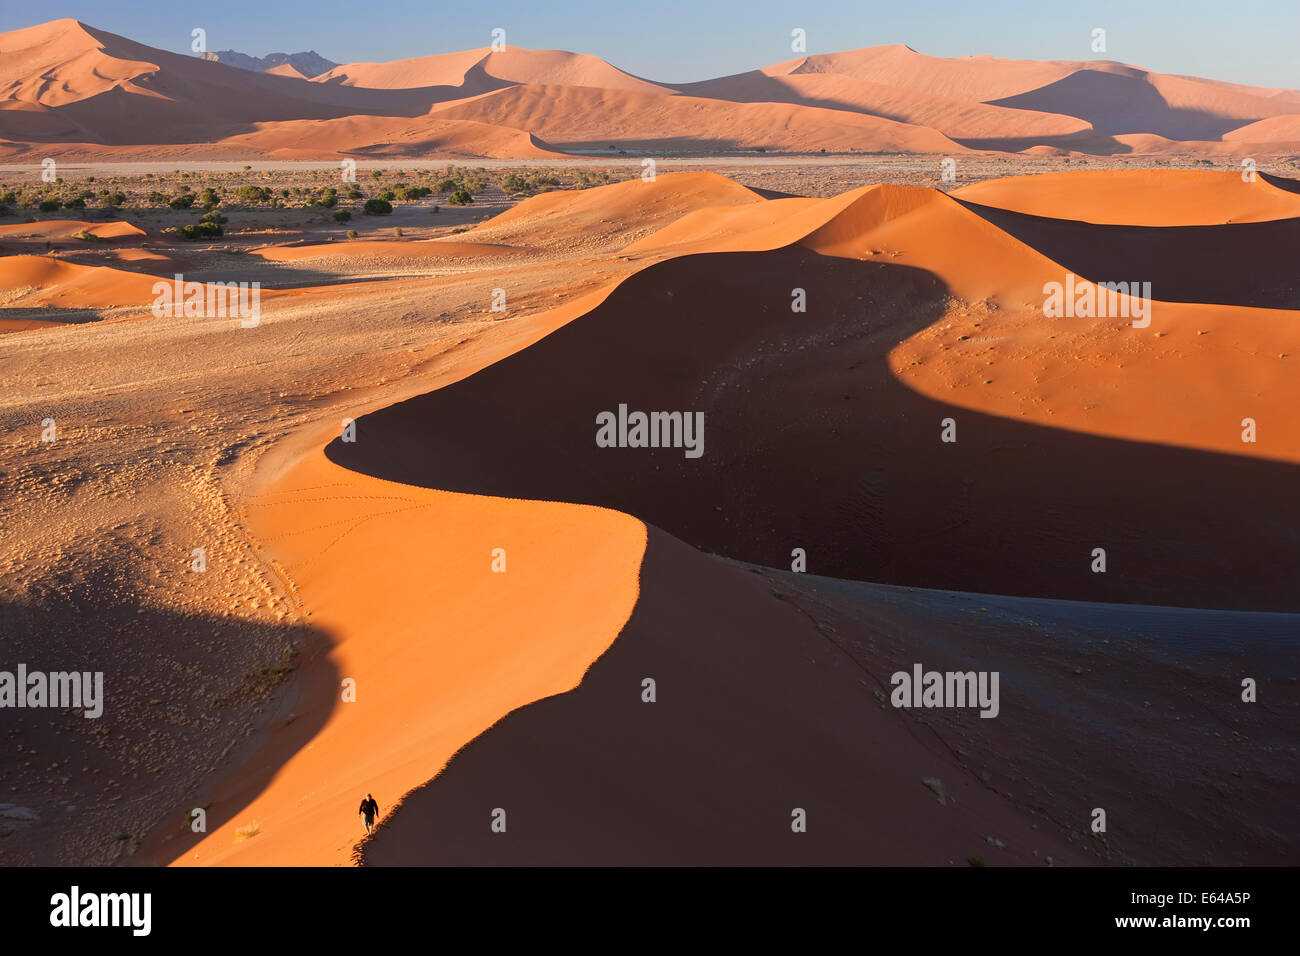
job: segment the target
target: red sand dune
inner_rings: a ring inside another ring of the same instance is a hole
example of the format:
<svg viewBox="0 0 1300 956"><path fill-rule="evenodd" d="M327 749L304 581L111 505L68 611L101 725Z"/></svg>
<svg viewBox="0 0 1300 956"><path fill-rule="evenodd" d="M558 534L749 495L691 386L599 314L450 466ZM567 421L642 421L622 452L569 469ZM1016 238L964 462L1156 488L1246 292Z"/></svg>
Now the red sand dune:
<svg viewBox="0 0 1300 956"><path fill-rule="evenodd" d="M382 63L350 63L308 81L290 67L257 73L157 49L66 19L1 34L0 146L9 158L60 155L166 156L255 154L287 158L332 156L344 153L532 158L565 149L583 152L619 148L713 152L759 148L797 153L829 152L960 153L962 149L1113 154L1187 152L1274 156L1295 152L1298 93L1151 72L1111 61L1044 61L929 57L899 45L809 56L715 80L670 86L635 77L594 56L554 50L477 49Z"/></svg>
<svg viewBox="0 0 1300 956"><path fill-rule="evenodd" d="M1027 803L979 786L923 726L881 708L858 652L824 643L862 608L830 596L793 608L774 585L680 544L779 568L803 546L816 573L845 578L1143 604L1295 610L1294 475L1300 460L1299 385L1285 357L1300 354L1294 311L1157 302L1149 329L1111 318L1045 318L1041 285L1065 267L959 200L929 189L877 186L825 200L751 200L696 210L635 248L686 251L566 307L493 328L428 394L360 417L357 440L276 465L249 511L255 533L338 642L330 660L312 666L304 705L329 721L310 747L289 755L270 747L251 776L233 775L217 798L241 809L175 862L345 862L355 835L358 793L404 794L494 721L515 712L449 765L445 787L424 788L366 852L377 862L717 861L748 845L754 861L961 862L990 836L1006 844L1006 860L1087 862L1064 839L1080 827L1057 818L1083 766L1119 800L1126 791L1094 726L1035 698L1033 719L961 739L1016 767L1005 779L1044 789ZM1137 702L1116 694L1098 705L1144 766L1170 766L1161 746L1204 755L1197 807L1233 765L1231 747L1207 737L1203 721L1155 731ZM680 448L611 450L593 443L595 412L625 401L642 408L704 411L707 454L693 461ZM506 230L592 216L603 199L627 216L654 187L690 189L707 201L729 192L708 178L666 177L522 203ZM695 779L705 816L733 803L735 786L752 797L726 825L697 835L654 786L642 794L616 760L590 770L611 739L630 739L646 767ZM1150 861L1196 858L1199 813L1181 808L1167 838L1134 838ZM516 795L512 849L485 849L476 835L503 789ZM790 808L813 805L828 831L803 845L786 844ZM668 674L657 710L644 709L630 675ZM335 703L340 678L385 690L366 705ZM860 652L908 657L920 646L905 615L890 647ZM1264 859L1271 823L1237 842L1242 859ZM591 825L570 787L577 780L603 794ZM872 766L871 788L846 791L844 767ZM1053 683L1067 670L1022 664L1021 681ZM1216 184L1171 184L1189 206ZM1113 611L1137 634L1152 608ZM1240 442L1242 416L1260 421L1258 444ZM1111 573L1090 572L1093 547L1107 547ZM506 548L510 572L491 575L492 548ZM1254 196L1219 179L1221 204ZM946 417L960 429L957 444L938 441ZM957 810L920 781L941 778ZM1057 747L1034 735L1043 727L1072 741ZM794 289L805 291L807 311L790 310ZM1145 809L1151 830L1162 817L1159 800ZM724 686L729 708L703 707Z"/></svg>
<svg viewBox="0 0 1300 956"><path fill-rule="evenodd" d="M729 207L758 208L765 203L756 192L714 172L660 174L651 182L638 177L615 184L575 192L557 190L532 196L463 235L462 238L526 247L577 246L602 243L607 237L652 231L697 210Z"/></svg>
<svg viewBox="0 0 1300 956"><path fill-rule="evenodd" d="M321 83L341 82L347 85L379 89L393 89L463 85L467 96L511 85L544 84L630 90L645 92L666 91L665 87L627 74L597 57L556 50L533 50L510 46L497 52L488 48L380 63L354 63L342 65L314 79Z"/></svg>
<svg viewBox="0 0 1300 956"><path fill-rule="evenodd" d="M6 289L6 306L12 308L105 308L125 306L148 306L156 299L151 290L158 278L110 268L81 265L43 256L17 255L0 258L0 288Z"/></svg>
<svg viewBox="0 0 1300 956"><path fill-rule="evenodd" d="M798 73L774 76L762 70L680 86L682 92L693 96L741 102L779 102L859 112L912 125L932 128L955 140L1005 138L1056 137L1089 130L1089 123L1076 117L992 106L968 99L947 98L901 86L869 81L838 73Z"/></svg>
<svg viewBox="0 0 1300 956"><path fill-rule="evenodd" d="M1153 226L1209 225L1227 222L1251 222L1300 217L1300 194L1289 193L1257 177L1255 181L1245 181L1240 172L1185 170L1117 170L1064 172L989 180L956 189L952 194L964 200L1033 215L1101 223Z"/></svg>
<svg viewBox="0 0 1300 956"><path fill-rule="evenodd" d="M305 80L309 78L302 73L290 63L286 62L271 68L264 71L269 74Z"/></svg>
<svg viewBox="0 0 1300 956"><path fill-rule="evenodd" d="M446 103L434 108L434 116L475 120L527 129L563 150L604 150L611 142L634 148L690 147L698 149L762 148L800 152L835 151L961 153L965 150L937 131L860 114L787 104L735 104L681 95L543 85L513 87L461 103Z"/></svg>
<svg viewBox="0 0 1300 956"><path fill-rule="evenodd" d="M90 222L78 220L46 220L34 222L0 225L0 239L35 236L45 239L71 239L79 233L87 233L101 240L120 239L130 239L145 235L145 232L132 224L124 221L110 222Z"/></svg>

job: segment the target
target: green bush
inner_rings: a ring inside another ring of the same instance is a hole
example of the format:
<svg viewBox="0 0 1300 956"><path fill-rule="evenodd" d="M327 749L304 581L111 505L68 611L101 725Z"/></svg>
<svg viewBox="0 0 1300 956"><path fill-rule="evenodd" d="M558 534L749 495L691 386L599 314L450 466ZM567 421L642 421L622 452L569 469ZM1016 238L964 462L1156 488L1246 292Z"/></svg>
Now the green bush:
<svg viewBox="0 0 1300 956"><path fill-rule="evenodd" d="M348 222L351 218L351 212L347 210L342 210L333 214L333 219L338 222Z"/></svg>
<svg viewBox="0 0 1300 956"><path fill-rule="evenodd" d="M63 204L57 199L45 199L40 202L38 207L40 212L54 212L59 210Z"/></svg>
<svg viewBox="0 0 1300 956"><path fill-rule="evenodd" d="M182 210L192 208L196 198L193 194L186 193L175 197L170 200L168 204L172 210Z"/></svg>
<svg viewBox="0 0 1300 956"><path fill-rule="evenodd" d="M356 239L358 235L357 231L349 229L346 234L348 239Z"/></svg>
<svg viewBox="0 0 1300 956"><path fill-rule="evenodd" d="M448 197L447 202L454 205L467 205L472 204L474 200L472 195L465 188L459 188L452 195Z"/></svg>
<svg viewBox="0 0 1300 956"><path fill-rule="evenodd" d="M438 181L433 188L436 193L445 194L458 188L458 181L451 178L445 178Z"/></svg>
<svg viewBox="0 0 1300 956"><path fill-rule="evenodd" d="M204 188L199 196L199 202L206 208L212 208L220 203L220 199L216 193L211 187Z"/></svg>
<svg viewBox="0 0 1300 956"><path fill-rule="evenodd" d="M396 198L394 191L390 190L383 190L377 194L376 198L382 201L390 203Z"/></svg>
<svg viewBox="0 0 1300 956"><path fill-rule="evenodd" d="M163 205L169 203L169 198L167 195L157 191L154 191L149 194L148 201L151 205Z"/></svg>
<svg viewBox="0 0 1300 956"><path fill-rule="evenodd" d="M236 198L243 203L254 203L267 202L271 197L271 192L269 188L251 185L239 186L236 192Z"/></svg>
<svg viewBox="0 0 1300 956"><path fill-rule="evenodd" d="M196 224L187 224L180 229L180 233L185 240L193 241L209 238L214 238L223 235L223 231L219 223L208 221L202 221Z"/></svg>
<svg viewBox="0 0 1300 956"><path fill-rule="evenodd" d="M431 195L433 191L429 187L419 186L401 186L394 189L395 196L398 200L405 201L412 201L420 199L426 196Z"/></svg>
<svg viewBox="0 0 1300 956"><path fill-rule="evenodd" d="M365 201L364 210L365 214L370 215L385 215L392 213L392 207L390 203L381 199L376 198Z"/></svg>

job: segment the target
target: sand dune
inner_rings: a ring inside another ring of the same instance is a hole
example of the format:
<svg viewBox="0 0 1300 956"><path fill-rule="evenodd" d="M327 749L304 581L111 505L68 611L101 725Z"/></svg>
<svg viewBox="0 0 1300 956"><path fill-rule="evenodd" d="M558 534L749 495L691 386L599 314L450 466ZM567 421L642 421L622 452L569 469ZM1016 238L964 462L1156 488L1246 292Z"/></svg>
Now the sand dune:
<svg viewBox="0 0 1300 956"><path fill-rule="evenodd" d="M340 82L348 85L379 89L395 89L438 86L462 86L467 96L511 85L544 84L630 90L645 92L668 91L665 87L627 74L597 57L556 50L533 50L508 46L499 52L488 48L381 63L360 63L344 64L314 79L322 83Z"/></svg>
<svg viewBox="0 0 1300 956"><path fill-rule="evenodd" d="M305 80L310 78L307 77L290 63L286 62L263 71L269 74Z"/></svg>
<svg viewBox="0 0 1300 956"><path fill-rule="evenodd" d="M987 56L948 58L927 56L900 44L808 56L767 67L763 72L773 75L796 74L839 74L867 81L892 85L935 96L984 102L1026 91L1051 83L1084 65L1080 63L1003 59ZM1115 68L1118 64L1099 64L1100 68Z"/></svg>
<svg viewBox="0 0 1300 956"><path fill-rule="evenodd" d="M664 174L649 182L638 177L623 182L576 192L554 191L533 196L465 234L462 238L532 248L579 247L615 241L630 242L634 237L668 224L695 210L734 207L758 208L764 203L757 193L717 173L701 172Z"/></svg>
<svg viewBox="0 0 1300 956"><path fill-rule="evenodd" d="M17 255L0 258L0 288L6 289L5 308L105 308L125 306L148 306L156 299L151 290L156 278L107 267L94 267L65 262L45 256Z"/></svg>
<svg viewBox="0 0 1300 956"><path fill-rule="evenodd" d="M874 82L839 73L796 73L774 76L759 70L748 73L678 87L682 92L693 96L742 102L780 102L859 112L912 125L932 128L953 139L1038 138L1058 137L1090 129L1089 123L1076 117L992 106L966 99L948 98L897 85Z"/></svg>
<svg viewBox="0 0 1300 956"><path fill-rule="evenodd" d="M1061 266L959 202L929 190L875 186L827 201L776 200L717 210L754 244L786 242L768 252L703 252L650 266L530 347L436 391L364 417L368 445L331 442L331 461L380 480L512 498L591 502L636 515L705 550L780 567L792 545L805 546L824 572L842 576L1136 602L1295 608L1289 586L1296 548L1276 515L1300 458L1300 437L1285 416L1299 395L1267 352L1299 344L1287 313L1166 305L1168 348L1152 332L1138 345L1106 321L1049 322L1013 301ZM574 693L520 709L461 753L436 782L413 795L363 855L372 863L958 862L978 849L976 835L997 829L1008 861L1083 860L1013 806L968 783L944 755L911 743L907 723L877 710L867 680L818 627L767 581L721 566L651 527L636 609L622 634ZM692 463L678 449L613 451L592 444L592 412L625 398L639 408L703 408L712 436L706 457ZM628 788L632 766L669 781L689 776L705 814L750 795L724 824L695 839L664 788ZM1278 431L1252 460L1218 410L1245 393ZM1196 814L1185 811L1160 841L1125 841L1154 859L1190 861L1203 851ZM1085 720L1074 757L1033 756L1034 779L1077 774L1078 759L1105 764L1109 750L1091 745ZM681 223L708 223L706 208L638 244L638 249L701 249L712 236L691 237ZM792 844L785 826L791 807L814 805L830 833ZM573 813L555 795L576 778L600 794L597 811ZM633 675L659 674L671 707L649 709L637 697ZM956 779L962 813L947 814L919 780ZM1088 572L1089 545L1105 540L1124 573L1106 578ZM491 842L486 807L505 802L517 840ZM1217 746L1203 785L1207 800L1239 754ZM1242 859L1265 860L1274 847L1266 825L1241 844ZM877 765L871 789L846 794L843 767ZM533 417L526 400L559 379L570 384ZM1136 707L1114 725L1128 740L1148 740ZM1239 622L1274 641L1290 625L1273 618ZM879 812L911 822L903 843L875 824ZM936 439L942 418L954 416L965 437L948 448ZM991 296L978 311L951 301L957 289ZM1086 346L1088 375L1076 382L1040 362L1076 369ZM986 744L1000 753L1021 753L1034 735L1020 722L1021 743ZM1189 319L1219 343L1202 349L1187 340ZM836 621L848 606L822 596L815 612ZM627 764L600 760L616 737L629 749ZM807 314L788 311L794 285L809 293ZM1224 354L1262 336L1277 338L1251 355ZM781 701L803 704L769 713L779 672ZM1030 726L1070 721L1048 707ZM998 387L972 397L983 374L996 375ZM1182 727L1179 747L1207 753ZM1031 641L1025 606L1010 612ZM1170 810L1144 804L1153 827ZM722 685L729 707L708 709ZM718 752L736 756L725 770L715 767ZM759 216L770 203L793 215Z"/></svg>
<svg viewBox="0 0 1300 956"><path fill-rule="evenodd" d="M1290 493L1300 459L1299 386L1289 363L1300 351L1285 251L1295 246L1288 183L1211 174L1143 173L1105 181L1024 178L956 192L877 184L826 199L767 198L714 173L691 173L539 195L471 231L443 239L267 245L252 254L271 263L440 258L485 262L559 248L585 268L620 249L636 272L562 305L492 324L448 347L418 396L381 408L360 399L356 442L339 439L340 421L302 432L266 460L255 493L239 504L239 521L333 644L302 664L292 723L269 727L260 750L212 789L212 832L155 837L143 859L177 864L348 863L359 833L354 808L363 792L407 803L363 851L366 862L884 862L901 864L1196 861L1198 824L1227 775L1283 743L1253 714L1251 756L1209 735L1203 713L1170 730L1118 688L1129 662L1087 642L1125 639L1154 695L1219 680L1224 650L1170 662L1145 644L1149 630L1246 635L1272 648L1292 618L1196 617L1151 605L1295 612L1298 505ZM1007 669L1018 719L1008 727L958 714L931 726L880 704L881 674L916 657ZM1094 785L1127 807L1134 789L1096 733L1098 722L1142 760L1142 787L1153 788L1179 765L1156 742L1201 755L1186 802L1162 797L1131 807L1144 835L1085 845L1078 820ZM150 290L154 278L29 256L4 259L0 281L42 305L102 307ZM594 440L596 414L619 406L704 412L704 456L689 459L680 448L601 448ZM1043 286L1071 270L1084 282L1155 277L1153 321L1043 315ZM1273 861L1276 800L1244 795L1233 860ZM934 587L1020 598L947 642L925 637L952 607L983 615L971 596L905 596L903 588ZM697 833L670 791L687 777L706 816L751 795L724 824ZM484 845L491 808L505 805L518 841ZM1078 713L1056 703L1076 675L1092 695ZM803 547L818 583L778 571ZM789 843L793 807L809 810L809 840ZM658 711L639 701L643 676L660 679ZM308 305L341 293L326 285L289 292ZM1029 597L1126 604L1045 609ZM1203 285L1215 261L1242 280ZM1244 416L1260 423L1257 443L1240 441ZM1121 223L1082 221L1094 203ZM1108 573L1092 572L1093 548L1107 549ZM632 787L636 766L656 775L654 787ZM600 807L577 812L579 781ZM958 442L939 441L945 419L954 421ZM356 681L356 703L339 699L347 679ZM863 592L863 580L901 586ZM599 760L617 739L627 752ZM492 571L500 547L509 570Z"/></svg>
<svg viewBox="0 0 1300 956"><path fill-rule="evenodd" d="M558 148L576 151L604 150L611 142L637 149L680 147L721 150L759 147L800 152L837 151L961 153L965 150L937 131L864 115L789 104L733 104L682 95L529 84L463 102L435 106L434 116L467 119L527 129Z"/></svg>
<svg viewBox="0 0 1300 956"><path fill-rule="evenodd" d="M241 156L258 155L281 159L303 159L329 155L348 155L378 158L411 156L422 157L431 153L449 157L547 158L562 155L523 130L467 120L449 120L433 117L391 117L350 116L337 119L258 124L255 132L229 137L214 149L221 155Z"/></svg>
<svg viewBox="0 0 1300 956"><path fill-rule="evenodd" d="M1068 172L990 180L957 189L952 194L974 203L1040 216L1121 225L1164 226L1207 225L1230 222L1251 222L1300 217L1300 198L1260 178L1248 183L1239 172L1182 170L1142 171Z"/></svg>
<svg viewBox="0 0 1300 956"><path fill-rule="evenodd" d="M126 221L108 222L90 222L78 220L45 220L36 222L0 225L0 239L11 238L24 238L34 236L44 239L69 239L80 233L86 233L102 240L121 239L132 239L146 235L145 231Z"/></svg>
<svg viewBox="0 0 1300 956"><path fill-rule="evenodd" d="M1300 93L1161 74L1110 61L1035 61L976 57L938 58L898 45L808 56L730 76L695 83L665 84L633 76L594 56L557 50L475 49L381 63L349 63L309 80L289 66L258 73L155 49L66 18L0 35L0 48L11 51L0 65L0 140L9 156L102 154L147 148L149 156L186 156L201 144L218 156L325 157L345 153L533 158L561 151L588 153L609 148L707 153L760 149L792 153L861 152L961 154L963 148L1056 154L1072 151L1100 154L1192 152L1232 154L1245 147L1262 157L1296 151L1295 119ZM437 121L471 121L485 126L441 126Z"/></svg>
<svg viewBox="0 0 1300 956"><path fill-rule="evenodd" d="M1071 115L1086 120L1098 134L1153 134L1173 140L1213 141L1238 128L1259 119L1295 111L1286 104L1271 99L1235 93L1187 79L1157 75L1134 69L1114 72L1080 69L1053 83L1024 93L991 101L993 105Z"/></svg>
<svg viewBox="0 0 1300 956"><path fill-rule="evenodd" d="M1289 738L1285 705L1243 713L1215 689L1221 673L1247 655L1284 696L1287 650L1296 615L1211 614L1180 609L1043 601L862 584L733 564L698 553L652 527L641 572L640 598L628 625L575 690L514 712L460 752L437 778L414 792L361 850L370 865L755 864L1046 865L1102 861L1113 864L1286 864L1298 850L1278 793L1295 793L1294 764L1268 755ZM921 659L941 670L998 669L1006 682L999 720L948 710L918 728L880 702L889 674ZM1133 825L1102 840L1086 832L1082 823L1098 804ZM508 835L489 832L483 807L508 807ZM659 698L651 705L627 693L654 674ZM1260 787L1224 787L1250 765L1262 770ZM795 805L808 813L808 832L792 837L787 823ZM589 798L579 807L558 799L577 778ZM1232 835L1206 841L1207 821L1227 819ZM1243 718L1252 726L1230 742L1218 728ZM1115 752L1124 753L1124 773L1114 775ZM944 788L942 804L926 782Z"/></svg>

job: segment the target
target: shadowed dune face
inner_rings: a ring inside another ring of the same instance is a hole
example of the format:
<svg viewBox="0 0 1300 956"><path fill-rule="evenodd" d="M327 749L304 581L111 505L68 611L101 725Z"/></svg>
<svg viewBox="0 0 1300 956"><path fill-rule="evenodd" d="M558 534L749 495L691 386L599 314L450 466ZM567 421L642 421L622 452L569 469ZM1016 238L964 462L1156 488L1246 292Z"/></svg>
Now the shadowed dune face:
<svg viewBox="0 0 1300 956"><path fill-rule="evenodd" d="M33 811L35 819L0 817L0 861L7 865L109 865L158 853L179 855L202 836L191 831L190 810L204 806L211 830L241 814L248 800L276 775L279 762L252 753L267 735L253 732L268 716L276 719L279 754L306 747L324 725L326 713L298 708L294 692L274 698L268 715L267 696L296 670L310 674L306 681L328 687L338 682L327 658L328 637L316 627L266 624L256 620L179 612L152 603L147 572L122 573L131 562L120 541L110 541L88 556L53 569L46 587L0 601L0 669L12 673L23 663L29 672L102 674L98 717L87 720L84 708L5 708L6 754L0 767L3 801ZM239 767L241 787L214 800L213 789L231 764ZM160 819L153 815L159 805L167 807ZM93 624L86 619L93 600ZM93 643L84 639L93 625Z"/></svg>
<svg viewBox="0 0 1300 956"><path fill-rule="evenodd" d="M362 850L361 861L373 865L965 865L973 856L994 865L1109 863L1282 865L1295 858L1297 839L1289 823L1297 785L1284 701L1295 670L1287 652L1295 617L1036 601L858 584L808 575L739 568L696 551L652 527L640 576L641 600L621 635L573 691L516 710L458 753L436 779L408 796ZM986 721L972 711L931 711L924 725L882 704L891 673L920 659L939 669L1000 671L1002 679L1000 718ZM1263 704L1242 711L1220 676L1246 666L1260 675ZM1099 841L1083 824L1098 804L1126 824ZM795 806L807 810L808 831L795 837L788 826ZM492 833L490 811L505 810L507 832ZM925 780L940 781L948 801L940 805ZM655 702L642 700L645 678L655 680ZM575 780L582 781L581 799L567 799Z"/></svg>
<svg viewBox="0 0 1300 956"><path fill-rule="evenodd" d="M616 642L592 667L575 690L516 710L456 755L436 781L407 796L389 824L363 846L362 862L377 865L966 865L967 858L991 856L986 834L995 834L1007 844L995 862L1032 865L1051 857L1069 865L1086 861L1051 828L1031 829L1032 820L956 764L942 743L878 702L889 686L836 646L799 605L773 597L775 581L729 567L652 528L640 574L642 599ZM796 836L791 829L793 808L807 811L807 831ZM491 810L505 810L506 833L491 832ZM644 678L655 681L655 703L642 700ZM944 804L922 781L941 781Z"/></svg>
<svg viewBox="0 0 1300 956"><path fill-rule="evenodd" d="M1300 218L1203 226L1139 226L1098 224L1029 215L958 200L963 206L1078 275L1096 282L1131 280L1150 281L1153 298L1167 302L1202 303L1293 310L1300 309L1300 271L1295 250L1300 247Z"/></svg>
<svg viewBox="0 0 1300 956"><path fill-rule="evenodd" d="M925 270L835 258L789 247L775 252L695 255L652 266L626 281L598 307L533 346L461 382L365 417L356 443L331 442L326 455L345 468L404 483L481 494L599 504L635 515L702 549L775 567L787 566L793 548L807 549L809 571L836 577L1005 594L1239 609L1296 609L1300 513L1294 465L1081 434L965 410L918 394L898 382L886 358L895 345L936 322L949 300L946 286ZM624 403L629 410L704 413L703 457L691 459L679 448L610 448L596 446L597 416ZM960 442L941 443L941 422L950 416L960 424ZM1092 551L1107 549L1108 573L1092 573ZM791 313L794 288L807 291L808 312Z"/></svg>

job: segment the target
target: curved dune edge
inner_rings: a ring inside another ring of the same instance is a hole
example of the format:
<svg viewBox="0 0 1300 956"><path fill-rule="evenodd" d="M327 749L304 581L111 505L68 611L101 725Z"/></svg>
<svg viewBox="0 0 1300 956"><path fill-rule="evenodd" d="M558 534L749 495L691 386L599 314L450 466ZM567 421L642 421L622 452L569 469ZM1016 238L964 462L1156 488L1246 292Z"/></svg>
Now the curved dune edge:
<svg viewBox="0 0 1300 956"><path fill-rule="evenodd" d="M954 190L951 195L975 203L1043 217L1071 219L1103 224L1159 226L1214 225L1226 222L1256 222L1300 216L1300 196L1278 188L1259 177L1254 181L1244 181L1240 172L1187 170L1108 170L1104 171L1072 171L987 180Z"/></svg>
<svg viewBox="0 0 1300 956"><path fill-rule="evenodd" d="M409 487L355 474L330 463L318 452L298 464L269 491L247 503L250 525L311 602L313 623L337 638L328 663L341 680L355 680L356 702L340 704L337 690L313 681L295 716L325 708L330 716L310 744L284 761L265 792L241 794L237 775L217 790L210 819L243 803L239 810L172 865L345 865L362 832L356 806L366 791L374 793L387 814L397 798L436 775L455 752L513 709L576 687L589 665L609 647L637 603L637 573L647 534L639 520L605 509L468 496ZM506 573L491 571L493 548L506 549ZM239 842L238 830L257 824L257 836ZM264 763L278 756L270 746L257 759Z"/></svg>
<svg viewBox="0 0 1300 956"><path fill-rule="evenodd" d="M454 752L514 709L577 686L587 668L609 648L637 604L637 573L646 543L645 525L626 514L587 506L464 495L391 483L338 468L316 450L249 505L249 522L315 609L313 622L339 636L331 660L340 675L358 680L358 703L334 705L325 728L307 748L286 760L268 789L174 863L343 863L360 835L354 807L364 789L378 794L381 806L434 777ZM739 233L714 245L671 226L635 250L677 245L672 253L769 249L799 243L825 255L867 259L877 253L869 239L934 236L935 225L961 226L938 245L946 266L928 262L922 245L902 260L931 270L963 295L1021 295L1064 269L934 190L873 186L822 201L774 200L729 209ZM530 322L539 337L603 302L608 288ZM958 257L974 229L987 257L1012 252L1021 260L1006 276L999 263ZM492 547L506 547L509 572L495 576L490 569ZM382 699L362 707L361 687L382 686ZM771 217L771 204L799 202L788 217ZM235 832L256 822L260 835L236 844ZM225 784L227 798L238 794L237 776ZM510 600L493 591L509 577ZM521 554L529 572L514 578ZM455 638L475 634L473 650ZM411 615L412 604L428 609L429 616ZM336 544L349 537L346 561ZM431 582L453 584L445 590L431 590Z"/></svg>

